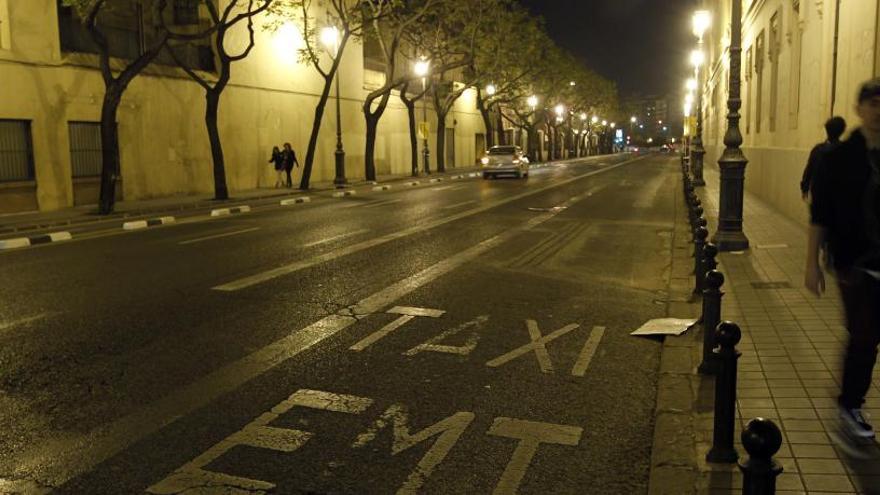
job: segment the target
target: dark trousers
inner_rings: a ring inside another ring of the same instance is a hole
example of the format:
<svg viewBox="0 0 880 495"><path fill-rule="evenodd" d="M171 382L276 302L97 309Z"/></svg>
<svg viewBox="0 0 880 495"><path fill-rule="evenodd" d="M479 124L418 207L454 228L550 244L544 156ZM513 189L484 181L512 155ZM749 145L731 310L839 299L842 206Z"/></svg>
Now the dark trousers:
<svg viewBox="0 0 880 495"><path fill-rule="evenodd" d="M849 408L860 408L869 389L880 343L880 281L861 271L852 269L839 274L838 282L844 305L849 341L845 352L842 389L839 401L842 406Z"/></svg>
<svg viewBox="0 0 880 495"><path fill-rule="evenodd" d="M287 181L287 187L292 187L292 180L291 175L292 169L285 169Z"/></svg>

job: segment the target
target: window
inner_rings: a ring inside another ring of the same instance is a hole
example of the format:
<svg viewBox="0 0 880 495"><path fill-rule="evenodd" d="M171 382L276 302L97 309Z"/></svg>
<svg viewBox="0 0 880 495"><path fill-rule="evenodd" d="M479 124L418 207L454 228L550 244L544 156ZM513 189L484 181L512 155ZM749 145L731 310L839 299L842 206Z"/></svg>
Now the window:
<svg viewBox="0 0 880 495"><path fill-rule="evenodd" d="M756 76L755 101L755 124L756 134L761 132L763 101L763 69L764 47L764 40L765 34L763 30L756 37L755 48L755 60L754 64Z"/></svg>
<svg viewBox="0 0 880 495"><path fill-rule="evenodd" d="M745 80L745 93L744 97L745 115L745 133L749 135L751 124L751 107L752 87L751 83L752 77L752 58L753 56L752 47L749 47L746 52L744 76Z"/></svg>
<svg viewBox="0 0 880 495"><path fill-rule="evenodd" d="M96 177L101 175L102 163L102 150L100 128L100 123L90 122L69 122L69 139L72 173L73 178L84 177Z"/></svg>
<svg viewBox="0 0 880 495"><path fill-rule="evenodd" d="M792 46L791 57L791 68L789 72L790 81L789 88L789 127L796 130L798 123L800 100L800 89L802 46L803 31L801 23L800 0L793 0L792 7L791 38L790 36Z"/></svg>
<svg viewBox="0 0 880 495"><path fill-rule="evenodd" d="M365 69L381 72L384 72L386 67L385 57L378 37L373 29L365 29L363 35L363 61Z"/></svg>
<svg viewBox="0 0 880 495"><path fill-rule="evenodd" d="M771 64L770 87L769 130L772 132L776 130L776 123L778 100L779 57L782 45L781 40L780 12L776 11L770 19L770 28L769 49L768 53Z"/></svg>
<svg viewBox="0 0 880 495"><path fill-rule="evenodd" d="M17 181L27 181L34 180L34 172L31 133L30 121L24 120L0 120L0 182Z"/></svg>
<svg viewBox="0 0 880 495"><path fill-rule="evenodd" d="M198 7L201 0L174 0L173 5L173 17L175 25L197 25L199 22L199 16Z"/></svg>

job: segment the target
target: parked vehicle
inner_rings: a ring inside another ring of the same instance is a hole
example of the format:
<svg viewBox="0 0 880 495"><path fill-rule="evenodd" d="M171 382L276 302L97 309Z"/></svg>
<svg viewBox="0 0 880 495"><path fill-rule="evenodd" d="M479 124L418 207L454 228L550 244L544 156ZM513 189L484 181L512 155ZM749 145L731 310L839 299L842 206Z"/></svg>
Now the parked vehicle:
<svg viewBox="0 0 880 495"><path fill-rule="evenodd" d="M493 178L502 175L512 175L517 178L529 177L529 161L522 149L518 146L492 146L485 154L481 160L482 168L482 177L485 179Z"/></svg>

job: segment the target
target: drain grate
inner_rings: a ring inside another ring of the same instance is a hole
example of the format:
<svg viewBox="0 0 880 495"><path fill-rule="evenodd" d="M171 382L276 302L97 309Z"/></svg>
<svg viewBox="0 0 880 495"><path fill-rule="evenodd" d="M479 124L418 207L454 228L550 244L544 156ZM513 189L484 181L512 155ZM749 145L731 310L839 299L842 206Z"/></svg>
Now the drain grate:
<svg viewBox="0 0 880 495"><path fill-rule="evenodd" d="M762 282L751 282L751 286L755 289L780 289L791 288L791 284L787 281L766 281Z"/></svg>

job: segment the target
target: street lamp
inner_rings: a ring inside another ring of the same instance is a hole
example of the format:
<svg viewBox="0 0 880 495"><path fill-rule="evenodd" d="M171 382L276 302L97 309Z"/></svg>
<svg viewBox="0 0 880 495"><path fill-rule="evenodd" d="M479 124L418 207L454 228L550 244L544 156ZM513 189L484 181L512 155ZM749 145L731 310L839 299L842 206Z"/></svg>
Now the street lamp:
<svg viewBox="0 0 880 495"><path fill-rule="evenodd" d="M486 86L486 92L488 96L493 96L496 94L497 90L496 86L494 84L490 84Z"/></svg>
<svg viewBox="0 0 880 495"><path fill-rule="evenodd" d="M728 127L724 137L725 148L718 162L721 173L718 224L717 230L712 240L721 251L740 251L749 248L749 240L742 231L743 217L743 203L745 168L748 162L740 147L743 141L739 126L740 118L739 110L742 104L740 97L741 83L741 40L742 4L741 0L733 0L731 8L731 23L729 52L730 56L729 68ZM735 452L710 451L706 458L711 461L715 459L726 461L735 456Z"/></svg>
<svg viewBox="0 0 880 495"><path fill-rule="evenodd" d="M423 98L423 120L422 124L423 144L423 167L426 174L430 174L429 161L429 151L428 138L429 130L427 118L427 94ZM430 69L430 62L423 57L414 64L414 74L422 79L423 93L427 92L427 79Z"/></svg>
<svg viewBox="0 0 880 495"><path fill-rule="evenodd" d="M559 104L555 106L554 110L557 116L557 117L561 118L563 115L565 111L565 109L564 105L560 104Z"/></svg>
<svg viewBox="0 0 880 495"><path fill-rule="evenodd" d="M591 121L594 125L595 124L599 122L599 117L594 115L595 116L592 116Z"/></svg>
<svg viewBox="0 0 880 495"><path fill-rule="evenodd" d="M685 88L690 92L696 91L697 87L697 82L695 78L689 78L686 82Z"/></svg>
<svg viewBox="0 0 880 495"><path fill-rule="evenodd" d="M693 177L693 185L700 186L706 185L703 176L703 157L705 153L702 140L702 126L703 122L702 111L702 86L700 83L700 68L703 64L705 60L705 56L702 50L698 49L691 53L690 59L695 71L696 95L696 114L697 120L696 131L693 140L693 145L691 149L691 170Z"/></svg>
<svg viewBox="0 0 880 495"><path fill-rule="evenodd" d="M345 174L345 155L342 138L341 113L340 84L340 66L337 66L335 77L336 91L336 108L337 130L336 135L337 139L335 155L335 172L334 185L338 188L346 187L347 181ZM333 55L334 61L339 55L340 32L335 26L325 26L320 33L320 41Z"/></svg>
<svg viewBox="0 0 880 495"><path fill-rule="evenodd" d="M527 97L527 103L531 108L534 113L536 107L538 103L538 98L534 95Z"/></svg>
<svg viewBox="0 0 880 495"><path fill-rule="evenodd" d="M694 13L692 19L693 33L700 41L702 43L703 36L706 31L711 25L711 13L706 10L699 10Z"/></svg>

